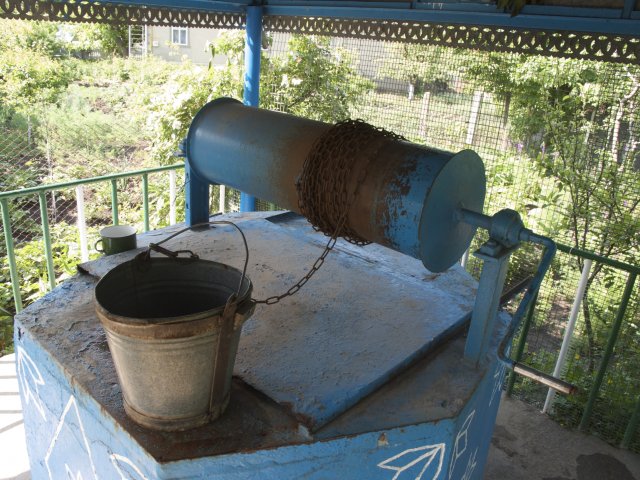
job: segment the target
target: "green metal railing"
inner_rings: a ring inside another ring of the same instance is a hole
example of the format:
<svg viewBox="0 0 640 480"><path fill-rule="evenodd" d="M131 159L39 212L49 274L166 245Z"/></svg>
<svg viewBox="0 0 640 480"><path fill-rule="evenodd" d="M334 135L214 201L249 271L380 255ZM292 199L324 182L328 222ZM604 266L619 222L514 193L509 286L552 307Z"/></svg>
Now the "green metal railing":
<svg viewBox="0 0 640 480"><path fill-rule="evenodd" d="M184 163L131 171L121 173L50 184L10 191L0 193L0 208L9 268L16 313L23 309L23 303L21 293L16 260L14 240L11 223L9 200L16 198L37 195L39 204L42 231L44 246L44 253L49 285L52 290L56 285L52 246L46 197L47 193L85 185L109 181L111 185L111 199L112 221L114 225L118 225L119 221L118 194L117 180L141 176L142 181L143 224L145 232L150 230L149 215L149 174L166 171L173 171L184 168Z"/></svg>
<svg viewBox="0 0 640 480"><path fill-rule="evenodd" d="M115 226L119 223L118 180L135 177L141 177L143 227L145 232L150 230L149 187L149 174L168 171L175 182L175 171L184 168L183 163L161 167L131 171L122 173L51 184L0 193L0 210L3 227L9 269L16 312L21 311L23 307L16 258L9 205L11 199L33 195L38 197L44 249L44 255L48 277L48 288L53 289L56 285L50 227L46 196L50 192L91 184L110 182L112 221ZM591 421L595 404L614 353L614 349L632 297L640 271L640 267L632 265L602 256L589 251L579 249L558 243L558 251L571 256L599 263L627 274L625 287L614 317L609 329L606 346L603 350L583 411L579 426L580 430L588 430ZM537 297L525 316L519 338L514 347L514 361L521 361L524 354L530 329L534 321ZM635 437L640 423L640 397L638 397L630 419L627 424L621 444L622 448L629 448ZM507 381L506 388L507 396L513 392L516 376L512 372ZM224 205L225 189L221 188L221 211ZM175 185L171 184L171 188L175 196Z"/></svg>
<svg viewBox="0 0 640 480"><path fill-rule="evenodd" d="M583 431L587 431L591 422L594 406L600 392L604 378L610 363L613 353L630 300L633 294L637 278L640 273L640 267L622 262L588 251L562 244L558 244L558 251L586 260L590 260L627 273L627 278L624 290L616 311L615 317L609 330L606 346L602 354L580 421L578 428ZM515 346L514 360L521 362L534 316L536 301L533 301L523 323L519 339ZM623 448L629 448L640 422L640 396L636 401L634 411L627 425L623 439L620 445ZM516 377L515 373L511 372L506 385L506 394L511 395L513 391Z"/></svg>

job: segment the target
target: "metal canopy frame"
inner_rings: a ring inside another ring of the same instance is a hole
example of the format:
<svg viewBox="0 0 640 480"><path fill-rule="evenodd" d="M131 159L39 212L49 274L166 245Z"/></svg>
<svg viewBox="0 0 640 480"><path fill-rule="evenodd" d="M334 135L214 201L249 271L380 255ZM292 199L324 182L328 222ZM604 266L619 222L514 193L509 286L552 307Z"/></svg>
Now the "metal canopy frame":
<svg viewBox="0 0 640 480"><path fill-rule="evenodd" d="M262 1L242 0L230 1L208 0L103 0L99 2L91 0L1 0L0 5L0 16L9 18L107 22L122 21L126 15L130 21L156 23L161 19L164 25L212 26L212 18L220 22L220 14L225 14L230 22L222 21L228 27L243 27L241 19L249 6L262 6L264 17L296 17L367 21L435 23L445 25L458 25L565 32L638 36L640 32L640 6L638 0L619 0L617 8L599 8L533 5L524 7L516 17L485 0L466 2L447 0L436 2L419 0L415 1L285 0L266 0Z"/></svg>
<svg viewBox="0 0 640 480"><path fill-rule="evenodd" d="M248 0L232 2L208 0L107 0L99 2L87 0L0 0L0 18L90 23L141 24L156 26L182 26L196 28L246 29L248 12L260 10L262 29L266 31L323 35L446 46L500 52L523 53L634 64L640 63L640 0L624 0L624 8L600 8L541 6L526 6L515 18L486 1L466 2L446 1L439 3L416 1L265 0L258 5Z"/></svg>

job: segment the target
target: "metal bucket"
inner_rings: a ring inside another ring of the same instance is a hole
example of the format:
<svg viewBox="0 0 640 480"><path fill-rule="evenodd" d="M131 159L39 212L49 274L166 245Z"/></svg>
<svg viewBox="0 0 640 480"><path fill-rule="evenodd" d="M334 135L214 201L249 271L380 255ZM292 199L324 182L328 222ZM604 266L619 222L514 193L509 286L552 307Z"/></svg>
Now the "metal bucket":
<svg viewBox="0 0 640 480"><path fill-rule="evenodd" d="M209 422L222 414L229 401L231 378L242 325L253 312L255 304L251 300L252 285L250 280L235 268L214 261L161 258L150 258L143 261L139 259L126 262L108 272L97 284L95 294L97 314L106 331L108 342L122 390L125 411L135 422L152 429L173 431L189 429ZM225 309L228 300L235 292L240 292L232 308Z"/></svg>

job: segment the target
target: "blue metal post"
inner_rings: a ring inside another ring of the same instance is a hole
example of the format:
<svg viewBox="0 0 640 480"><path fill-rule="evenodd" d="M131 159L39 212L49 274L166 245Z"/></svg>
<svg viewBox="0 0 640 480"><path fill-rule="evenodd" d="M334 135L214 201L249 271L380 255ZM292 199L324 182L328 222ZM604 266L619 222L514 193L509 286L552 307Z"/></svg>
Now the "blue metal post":
<svg viewBox="0 0 640 480"><path fill-rule="evenodd" d="M245 56L245 72L243 102L246 106L259 107L259 93L260 71L262 28L262 20L263 6L248 6L246 14L246 33ZM255 211L256 201L254 196L241 192L240 208L240 212Z"/></svg>
<svg viewBox="0 0 640 480"><path fill-rule="evenodd" d="M474 255L484 261L471 320L464 353L465 357L478 365L490 349L492 339L495 335L496 321L501 296L507 273L510 256L513 250L500 246L496 241L489 239Z"/></svg>
<svg viewBox="0 0 640 480"><path fill-rule="evenodd" d="M209 182L203 181L191 168L188 157L185 160L185 193L186 197L185 214L185 219L188 226L208 221L209 217Z"/></svg>

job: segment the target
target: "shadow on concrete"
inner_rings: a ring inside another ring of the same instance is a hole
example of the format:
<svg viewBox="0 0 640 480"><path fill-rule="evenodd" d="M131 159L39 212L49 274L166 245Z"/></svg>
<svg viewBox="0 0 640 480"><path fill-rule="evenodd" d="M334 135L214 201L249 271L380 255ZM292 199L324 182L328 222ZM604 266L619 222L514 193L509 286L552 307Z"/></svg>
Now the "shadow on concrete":
<svg viewBox="0 0 640 480"><path fill-rule="evenodd" d="M484 480L640 480L640 455L613 447L597 438L580 432L567 430L533 407L518 400L503 397L491 444Z"/></svg>

